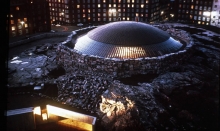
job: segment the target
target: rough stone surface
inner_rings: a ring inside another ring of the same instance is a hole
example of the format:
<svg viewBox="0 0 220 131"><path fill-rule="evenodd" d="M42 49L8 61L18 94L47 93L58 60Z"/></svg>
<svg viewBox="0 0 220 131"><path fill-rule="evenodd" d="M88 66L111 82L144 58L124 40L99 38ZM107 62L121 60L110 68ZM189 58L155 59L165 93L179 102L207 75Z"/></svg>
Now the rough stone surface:
<svg viewBox="0 0 220 131"><path fill-rule="evenodd" d="M12 62L12 60L8 61L8 88L17 87L21 88L30 85L31 87L40 86L44 87L48 84L56 85L58 89L58 95L55 97L51 97L41 94L39 96L54 100L88 112L97 116L105 130L129 130L131 131L142 130L205 130L218 131L219 99L219 63L220 57L219 43L214 43L202 35L195 33L195 29L185 25L177 24L164 24L159 26L165 30L172 28L180 28L191 31L191 33L196 34L200 37L193 37L195 44L192 48L193 51L190 57L181 63L168 66L158 73L158 77L152 78L152 82L138 82L137 86L123 84L122 82L114 80L117 76L129 77L133 74L141 73L137 70L152 69L151 73L159 67L152 64L157 63L150 59L148 63L140 62L134 60L126 61L114 61L110 59L101 60L100 58L90 57L83 55L74 55L70 52L56 45L44 44L44 46L36 46L25 51L16 59L18 64ZM38 49L44 50L40 54L36 55L35 52ZM177 59L165 59L173 63ZM219 37L219 34L208 32L209 35L213 34ZM21 96L25 92L16 92ZM206 30L199 29L200 32L206 32ZM187 38L189 36L178 36ZM72 58L76 59L71 62ZM120 72L116 73L117 69Z"/></svg>

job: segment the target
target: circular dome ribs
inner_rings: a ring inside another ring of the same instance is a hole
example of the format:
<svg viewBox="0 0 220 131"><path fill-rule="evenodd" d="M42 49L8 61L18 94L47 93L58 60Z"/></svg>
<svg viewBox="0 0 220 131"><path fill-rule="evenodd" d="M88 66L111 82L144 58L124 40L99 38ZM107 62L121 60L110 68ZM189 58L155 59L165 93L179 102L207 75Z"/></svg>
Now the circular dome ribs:
<svg viewBox="0 0 220 131"><path fill-rule="evenodd" d="M136 46L149 44L153 44L160 43L167 40L170 37L169 34L153 26L142 23L124 21L122 22L115 22L105 25L99 27L87 33L88 37L96 41L98 41L104 43L117 45Z"/></svg>
<svg viewBox="0 0 220 131"><path fill-rule="evenodd" d="M101 26L88 32L86 35L78 39L78 41L75 46L75 49L83 53L84 54L97 56L102 57L126 59L134 58L153 57L159 56L171 53L178 51L183 45L177 41L172 38L168 33L150 25L138 22L123 21L121 22L115 22Z"/></svg>

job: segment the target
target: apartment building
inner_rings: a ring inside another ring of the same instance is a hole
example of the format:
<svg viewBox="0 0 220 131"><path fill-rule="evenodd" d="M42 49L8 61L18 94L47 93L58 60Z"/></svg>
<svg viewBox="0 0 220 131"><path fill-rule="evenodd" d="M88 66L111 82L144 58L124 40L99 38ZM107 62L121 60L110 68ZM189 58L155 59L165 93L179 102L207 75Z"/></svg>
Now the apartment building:
<svg viewBox="0 0 220 131"><path fill-rule="evenodd" d="M212 7L212 11L211 12L207 12L207 15L211 15L211 17L210 20L211 18L210 24L214 26L220 27L220 0L214 0Z"/></svg>
<svg viewBox="0 0 220 131"><path fill-rule="evenodd" d="M58 24L66 24L75 25L78 23L105 23L114 21L123 20L128 21L133 20L145 22L152 22L164 20L169 16L169 0L48 0L50 8L50 17L51 23Z"/></svg>
<svg viewBox="0 0 220 131"><path fill-rule="evenodd" d="M207 15L207 12L211 12L212 10L213 0L177 0L175 6L177 6L177 12L175 16L175 19L179 21L182 21L197 24L210 25L210 21L211 19L210 15Z"/></svg>
<svg viewBox="0 0 220 131"><path fill-rule="evenodd" d="M40 32L50 31L51 29L50 19L49 14L49 5L47 1L45 0L10 0L10 14L7 15L8 19L8 29L9 37L24 36Z"/></svg>

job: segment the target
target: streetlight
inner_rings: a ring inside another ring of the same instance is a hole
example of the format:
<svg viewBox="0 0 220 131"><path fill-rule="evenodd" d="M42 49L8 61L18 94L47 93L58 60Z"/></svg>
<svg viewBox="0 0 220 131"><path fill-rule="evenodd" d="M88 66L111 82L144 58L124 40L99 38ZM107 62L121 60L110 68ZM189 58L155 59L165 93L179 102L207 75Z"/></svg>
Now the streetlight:
<svg viewBox="0 0 220 131"><path fill-rule="evenodd" d="M64 14L65 13L61 12L61 22L63 25Z"/></svg>
<svg viewBox="0 0 220 131"><path fill-rule="evenodd" d="M163 20L163 18L164 10L163 12L162 10L159 18L159 22Z"/></svg>
<svg viewBox="0 0 220 131"><path fill-rule="evenodd" d="M21 27L21 32L22 30L21 34L23 34L23 27L24 21L22 21L20 22L22 26Z"/></svg>

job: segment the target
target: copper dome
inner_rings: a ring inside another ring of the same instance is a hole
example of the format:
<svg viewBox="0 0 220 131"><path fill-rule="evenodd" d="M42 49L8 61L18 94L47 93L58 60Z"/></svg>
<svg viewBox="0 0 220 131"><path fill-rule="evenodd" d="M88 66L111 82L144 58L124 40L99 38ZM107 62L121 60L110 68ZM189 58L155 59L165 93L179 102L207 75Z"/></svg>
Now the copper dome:
<svg viewBox="0 0 220 131"><path fill-rule="evenodd" d="M78 39L76 44L74 48L84 54L97 56L102 57L128 59L133 58L154 57L175 52L179 50L183 45L179 42L173 39L168 33L150 25L143 23L139 22L127 21L121 21L119 22L115 22L100 26L90 31L84 36Z"/></svg>

